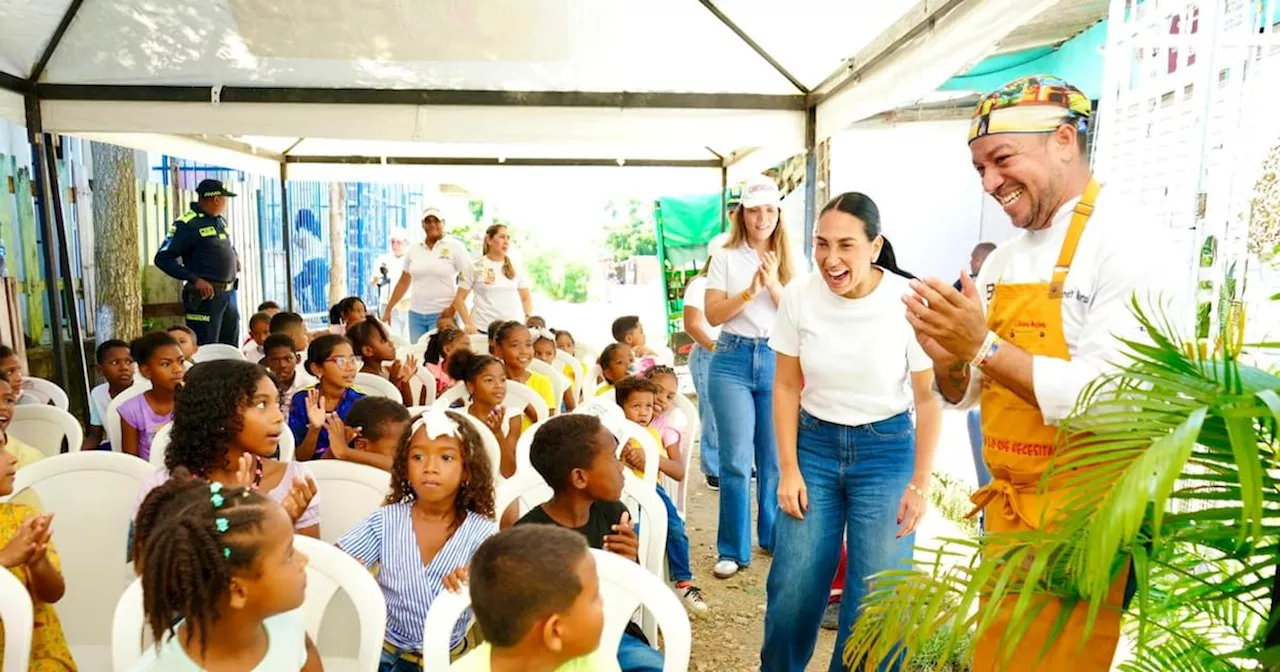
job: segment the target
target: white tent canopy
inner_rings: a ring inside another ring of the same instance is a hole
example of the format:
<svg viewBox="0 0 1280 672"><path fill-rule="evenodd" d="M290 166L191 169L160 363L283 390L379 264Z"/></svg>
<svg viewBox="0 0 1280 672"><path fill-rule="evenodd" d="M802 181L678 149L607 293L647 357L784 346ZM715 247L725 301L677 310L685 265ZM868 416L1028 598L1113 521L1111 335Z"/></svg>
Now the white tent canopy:
<svg viewBox="0 0 1280 672"><path fill-rule="evenodd" d="M859 119L917 99L965 66L990 53L1005 35L1056 6L1080 6L1086 0L809 0L793 3L762 3L755 0L437 0L426 2L366 2L355 0L55 0L0 2L0 90L0 115L24 122L23 93L39 97L44 130L68 133L129 133L280 138L257 147L269 154L312 157L521 158L645 161L692 167L729 164L747 148L768 147L756 160L797 153Z"/></svg>

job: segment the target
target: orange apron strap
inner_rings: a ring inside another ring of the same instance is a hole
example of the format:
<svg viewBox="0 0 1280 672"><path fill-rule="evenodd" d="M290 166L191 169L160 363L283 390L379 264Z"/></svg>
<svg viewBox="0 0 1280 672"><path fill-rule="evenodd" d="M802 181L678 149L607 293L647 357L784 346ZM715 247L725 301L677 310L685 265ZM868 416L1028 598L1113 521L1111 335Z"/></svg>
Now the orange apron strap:
<svg viewBox="0 0 1280 672"><path fill-rule="evenodd" d="M1063 243L1057 263L1054 268L1049 294L1051 298L1058 298L1062 296L1065 280L1071 265L1086 224L1092 214L1096 200L1101 188L1096 179L1091 179L1082 196L1075 207L1066 237Z"/></svg>

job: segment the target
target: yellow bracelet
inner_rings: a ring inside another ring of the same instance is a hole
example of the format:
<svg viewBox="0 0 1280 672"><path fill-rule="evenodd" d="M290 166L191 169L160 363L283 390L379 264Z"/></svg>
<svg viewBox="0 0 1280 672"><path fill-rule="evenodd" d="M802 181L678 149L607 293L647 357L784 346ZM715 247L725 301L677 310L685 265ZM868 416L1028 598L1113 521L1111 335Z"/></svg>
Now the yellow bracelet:
<svg viewBox="0 0 1280 672"><path fill-rule="evenodd" d="M921 496L921 497L925 497L926 495L925 491L919 488L913 483L908 483L907 488L909 491L914 492Z"/></svg>
<svg viewBox="0 0 1280 672"><path fill-rule="evenodd" d="M746 303L751 302L755 298L755 294L754 294L748 289L740 293L740 298Z"/></svg>

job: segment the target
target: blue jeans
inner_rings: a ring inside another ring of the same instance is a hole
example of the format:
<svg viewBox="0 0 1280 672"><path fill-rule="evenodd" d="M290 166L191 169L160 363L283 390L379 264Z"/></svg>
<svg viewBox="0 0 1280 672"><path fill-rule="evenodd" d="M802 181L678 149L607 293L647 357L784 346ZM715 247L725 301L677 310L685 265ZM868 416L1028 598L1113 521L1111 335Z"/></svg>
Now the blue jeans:
<svg viewBox="0 0 1280 672"><path fill-rule="evenodd" d="M718 478L720 470L719 444L714 413L711 406L709 382L709 371L713 352L695 344L691 350L688 362L694 386L698 396L698 409L701 425L701 436L699 448L701 469L704 475Z"/></svg>
<svg viewBox="0 0 1280 672"><path fill-rule="evenodd" d="M378 672L421 672L421 665L404 659L397 654L383 649L379 663Z"/></svg>
<svg viewBox="0 0 1280 672"><path fill-rule="evenodd" d="M630 634L624 633L619 643L617 654L618 665L623 672L662 672L664 663L664 655Z"/></svg>
<svg viewBox="0 0 1280 672"><path fill-rule="evenodd" d="M427 314L409 311L408 315L409 331L410 340L411 344L417 344L420 338L435 328L441 313Z"/></svg>
<svg viewBox="0 0 1280 672"><path fill-rule="evenodd" d="M839 630L829 670L845 670L841 660L847 636L852 630L860 603L868 591L868 577L882 571L907 567L915 534L897 540L897 512L915 468L915 431L909 415L905 412L875 423L851 427L826 422L800 411L796 457L807 488L808 508L802 521L785 514L778 515L774 531L775 552L767 583L767 604L761 660L762 672L799 672L805 670L813 651L844 541L847 553L847 572L839 618ZM881 670L897 668L882 664Z"/></svg>
<svg viewBox="0 0 1280 672"><path fill-rule="evenodd" d="M708 382L711 403L719 433L720 469L719 517L717 547L719 560L732 560L744 567L751 563L751 508L750 493L753 462L757 471L756 500L758 515L756 530L759 544L765 551L773 548L773 530L777 509L778 464L772 410L775 355L765 339L748 338L722 332L711 361Z"/></svg>
<svg viewBox="0 0 1280 672"><path fill-rule="evenodd" d="M668 524L666 539L666 552L668 568L671 580L675 582L686 581L691 581L693 577L690 566L689 541L686 533L685 524L672 500L660 483L655 490L667 508Z"/></svg>

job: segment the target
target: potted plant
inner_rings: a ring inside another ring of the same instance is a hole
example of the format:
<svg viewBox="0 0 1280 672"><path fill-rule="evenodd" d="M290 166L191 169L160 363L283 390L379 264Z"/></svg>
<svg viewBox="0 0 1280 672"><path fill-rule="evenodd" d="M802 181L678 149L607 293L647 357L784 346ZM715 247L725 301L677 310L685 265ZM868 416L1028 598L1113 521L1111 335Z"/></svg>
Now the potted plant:
<svg viewBox="0 0 1280 672"><path fill-rule="evenodd" d="M1150 319L1135 301L1133 306L1150 342L1126 342L1124 368L1095 382L1082 395L1075 414L1061 425L1058 453L1044 479L1058 478L1069 484L1073 494L1057 524L1033 533L993 534L974 540L945 540L931 562L878 575L845 650L845 664L874 665L904 653L910 660L925 646L937 648L938 633L949 633L938 659L946 660L953 649L969 660L973 643L988 625L1002 599L1013 598L1017 607L1002 639L1001 653L1021 658L1040 655L1017 641L1046 598L1058 598L1067 606L1084 605L1096 616L1112 583L1130 569L1136 591L1127 611L1127 630L1134 646L1125 670L1221 670L1272 669L1280 665L1280 595L1276 569L1280 547L1280 377L1242 362L1239 325L1224 325L1218 332L1230 335L1212 349L1182 342L1166 319ZM1280 342L1254 345L1255 354L1276 355ZM1234 311L1226 319L1242 320Z"/></svg>

